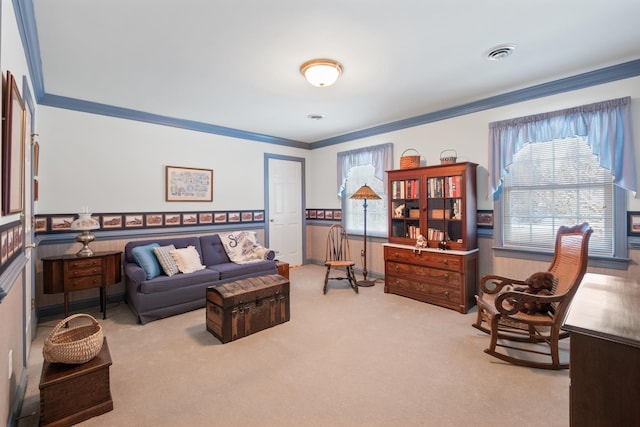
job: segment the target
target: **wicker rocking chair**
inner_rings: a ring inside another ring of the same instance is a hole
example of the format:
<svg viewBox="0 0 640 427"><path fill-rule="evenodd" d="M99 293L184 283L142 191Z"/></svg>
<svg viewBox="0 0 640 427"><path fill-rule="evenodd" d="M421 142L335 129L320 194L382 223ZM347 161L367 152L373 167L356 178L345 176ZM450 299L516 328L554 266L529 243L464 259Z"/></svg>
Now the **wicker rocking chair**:
<svg viewBox="0 0 640 427"><path fill-rule="evenodd" d="M358 294L358 288L353 267L356 263L351 259L349 241L347 233L343 226L339 224L335 224L330 227L327 237L326 246L325 266L327 267L324 283L323 293L326 294L329 280L347 280L354 291ZM340 276L340 277L329 275L332 268L336 269L338 268L343 269L346 273L346 277Z"/></svg>
<svg viewBox="0 0 640 427"><path fill-rule="evenodd" d="M526 287L526 282L495 275L485 275L480 282L481 292L476 297L478 305L477 321L472 326L491 335L489 347L484 352L507 362L522 366L556 370L569 368L569 363L559 363L559 340L568 337L568 333L560 330L561 324L571 301L587 269L589 239L592 231L587 223L571 227L559 227L556 237L554 258L548 270L554 276L555 284L552 294L543 296L513 290L514 287ZM526 303L550 304L551 310L545 313L531 314L523 312ZM534 353L550 357L550 362L538 361L516 357L519 352ZM540 346L534 344L542 344L548 347L548 351L540 351ZM532 344L510 345L509 341ZM498 346L506 350L499 353Z"/></svg>

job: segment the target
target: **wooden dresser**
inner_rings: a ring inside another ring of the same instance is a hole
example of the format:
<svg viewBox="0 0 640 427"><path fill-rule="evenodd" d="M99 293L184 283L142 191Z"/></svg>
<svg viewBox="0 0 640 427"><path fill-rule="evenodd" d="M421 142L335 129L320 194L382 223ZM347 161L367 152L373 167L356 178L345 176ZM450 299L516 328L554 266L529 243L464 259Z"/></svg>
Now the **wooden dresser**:
<svg viewBox="0 0 640 427"><path fill-rule="evenodd" d="M411 246L391 243L384 245L385 273L385 293L391 293L453 309L465 314L471 306L475 306L475 295L477 291L478 263L478 249L468 251L427 249L418 250Z"/></svg>
<svg viewBox="0 0 640 427"><path fill-rule="evenodd" d="M595 426L625 426L638 425L640 418L640 338L640 312L637 305L640 300L640 282L616 277L589 273L585 275L570 306L562 329L570 332L570 425L584 427Z"/></svg>
<svg viewBox="0 0 640 427"><path fill-rule="evenodd" d="M65 318L68 317L69 309L68 296L70 292L96 288L100 288L100 301L104 319L106 316L106 306L107 286L121 282L121 272L122 252L117 250L112 252L97 252L89 257L79 257L75 255L67 255L43 258L43 289L45 294L64 293L64 300Z"/></svg>

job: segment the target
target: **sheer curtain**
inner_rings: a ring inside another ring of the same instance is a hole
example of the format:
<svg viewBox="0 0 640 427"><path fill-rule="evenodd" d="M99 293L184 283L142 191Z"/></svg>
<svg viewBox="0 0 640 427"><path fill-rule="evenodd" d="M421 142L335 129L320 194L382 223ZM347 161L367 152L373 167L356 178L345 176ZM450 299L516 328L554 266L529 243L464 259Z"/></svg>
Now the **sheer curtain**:
<svg viewBox="0 0 640 427"><path fill-rule="evenodd" d="M379 145L342 152L337 153L337 171L338 197L342 197L345 189L345 185L350 169L356 166L361 166L372 165L375 169L374 176L384 182L386 187L386 175L385 171L393 169L393 143L387 143Z"/></svg>
<svg viewBox="0 0 640 427"><path fill-rule="evenodd" d="M632 98L626 97L558 111L489 123L489 178L490 194L497 196L501 188L503 178L516 153L526 144L576 136L584 137L598 159L600 166L612 172L614 184L636 193L637 183L635 167L635 159L630 106Z"/></svg>

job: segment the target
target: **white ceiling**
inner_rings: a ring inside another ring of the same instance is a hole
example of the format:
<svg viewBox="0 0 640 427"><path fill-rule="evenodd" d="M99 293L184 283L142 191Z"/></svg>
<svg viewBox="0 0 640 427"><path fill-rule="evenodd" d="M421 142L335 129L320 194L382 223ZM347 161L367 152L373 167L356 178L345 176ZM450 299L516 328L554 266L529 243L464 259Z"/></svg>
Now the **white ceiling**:
<svg viewBox="0 0 640 427"><path fill-rule="evenodd" d="M640 0L386 0L227 0L33 0L45 93L303 142L314 142L429 113L640 58ZM323 89L309 85L299 73L299 65L310 59L326 57L340 61L345 71L335 85ZM518 46L514 54L503 61L488 61L485 56L491 48L508 42ZM319 121L307 119L308 114L323 114L325 118Z"/></svg>

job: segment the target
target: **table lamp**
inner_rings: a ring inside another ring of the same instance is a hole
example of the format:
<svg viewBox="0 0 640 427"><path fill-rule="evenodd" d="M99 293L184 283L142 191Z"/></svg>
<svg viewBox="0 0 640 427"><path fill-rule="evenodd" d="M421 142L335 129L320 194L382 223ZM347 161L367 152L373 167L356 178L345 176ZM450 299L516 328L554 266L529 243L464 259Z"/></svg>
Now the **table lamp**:
<svg viewBox="0 0 640 427"><path fill-rule="evenodd" d="M76 240L84 245L82 248L76 255L79 257L88 257L93 255L94 253L87 245L94 240L95 236L89 231L101 228L100 227L99 223L96 219L92 218L90 213L85 210L84 212L78 214L79 217L72 222L71 226L71 230L77 230L82 232L76 236Z"/></svg>

